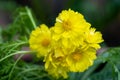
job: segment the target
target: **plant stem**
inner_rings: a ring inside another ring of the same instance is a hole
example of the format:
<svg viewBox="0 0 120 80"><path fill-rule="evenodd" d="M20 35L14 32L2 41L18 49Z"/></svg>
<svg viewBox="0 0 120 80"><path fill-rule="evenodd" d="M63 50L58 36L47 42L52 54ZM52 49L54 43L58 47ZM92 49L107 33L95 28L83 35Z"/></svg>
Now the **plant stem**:
<svg viewBox="0 0 120 80"><path fill-rule="evenodd" d="M9 79L7 80L11 80L11 76L15 67L18 62L22 57L24 54L20 55L14 64L12 68L10 73L9 74Z"/></svg>
<svg viewBox="0 0 120 80"><path fill-rule="evenodd" d="M25 8L30 19L33 25L34 29L36 28L36 24L33 18L31 11L28 7L25 7Z"/></svg>
<svg viewBox="0 0 120 80"><path fill-rule="evenodd" d="M18 54L22 54L33 53L33 51L18 51L14 53L12 53L0 59L0 63L1 62L6 59L14 55Z"/></svg>

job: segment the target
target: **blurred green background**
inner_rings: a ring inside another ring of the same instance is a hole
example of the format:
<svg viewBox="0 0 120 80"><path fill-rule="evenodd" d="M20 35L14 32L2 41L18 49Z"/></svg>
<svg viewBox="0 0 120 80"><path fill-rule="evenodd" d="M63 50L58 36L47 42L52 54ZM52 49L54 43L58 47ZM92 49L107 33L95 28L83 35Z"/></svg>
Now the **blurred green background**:
<svg viewBox="0 0 120 80"><path fill-rule="evenodd" d="M12 23L13 19L12 17L16 17L13 15L17 8L27 6L31 8L33 13L37 20L37 25L44 23L49 26L53 26L55 19L60 12L65 9L71 9L79 12L83 14L86 20L92 24L92 27L95 27L102 32L103 36L104 39L106 44L111 47L112 46L119 46L120 44L120 9L120 0L0 0L0 26L5 27L3 28L7 27L8 24Z"/></svg>

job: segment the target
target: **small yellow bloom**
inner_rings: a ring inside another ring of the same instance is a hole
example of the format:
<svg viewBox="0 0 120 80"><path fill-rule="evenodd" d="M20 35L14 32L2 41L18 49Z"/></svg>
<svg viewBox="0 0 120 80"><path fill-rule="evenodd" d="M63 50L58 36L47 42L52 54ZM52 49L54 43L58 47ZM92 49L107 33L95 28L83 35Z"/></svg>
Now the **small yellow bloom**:
<svg viewBox="0 0 120 80"><path fill-rule="evenodd" d="M100 47L99 43L103 42L102 35L101 33L97 31L95 33L95 28L90 28L87 32L86 31L84 36L85 38L85 44L83 45L86 45L88 47L92 47L96 49L99 49Z"/></svg>
<svg viewBox="0 0 120 80"><path fill-rule="evenodd" d="M91 48L90 48L85 51L79 50L79 49L74 51L74 52L70 54L72 55L68 55L68 57L66 59L67 62L69 67L70 71L75 72L82 72L86 70L87 68L88 70L88 67L92 65L94 60L96 59L96 50L95 50Z"/></svg>
<svg viewBox="0 0 120 80"><path fill-rule="evenodd" d="M66 48L67 46L68 48L68 45L72 47L75 46L79 46L79 44L81 44L83 40L83 37L82 37L85 31L87 31L90 27L91 25L87 22L85 20L82 14L78 13L79 12L74 12L74 11L70 9L68 10L63 10L56 19L56 22L54 28L53 26L53 30L54 34L53 39L61 40L62 45ZM72 44L69 44L70 43Z"/></svg>
<svg viewBox="0 0 120 80"><path fill-rule="evenodd" d="M47 71L49 75L53 76L55 78L61 78L59 77L67 78L68 77L67 72L69 71L65 71L69 68L63 67L59 65L56 67L54 67L51 63L48 68L48 69L45 70Z"/></svg>
<svg viewBox="0 0 120 80"><path fill-rule="evenodd" d="M49 51L50 53L51 47L50 48L51 42L51 33L47 26L43 24L41 25L39 26L41 27L37 27L34 31L33 30L30 36L30 38L29 42L31 50L33 50L37 51L37 56L39 57L46 56L48 53Z"/></svg>
<svg viewBox="0 0 120 80"><path fill-rule="evenodd" d="M57 56L54 55L54 53L51 53L47 56L46 57L44 61L45 61L45 68L48 73L49 74L56 78L58 78L62 77L67 78L68 77L67 72L69 71L67 65L65 61L65 56L61 55Z"/></svg>

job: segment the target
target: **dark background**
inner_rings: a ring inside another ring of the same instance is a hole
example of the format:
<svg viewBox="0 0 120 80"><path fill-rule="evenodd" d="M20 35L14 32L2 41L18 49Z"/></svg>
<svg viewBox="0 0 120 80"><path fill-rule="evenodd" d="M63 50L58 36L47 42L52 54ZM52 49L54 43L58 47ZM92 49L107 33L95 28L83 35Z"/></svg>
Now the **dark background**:
<svg viewBox="0 0 120 80"><path fill-rule="evenodd" d="M105 40L105 44L109 47L113 47L118 46L120 45L120 0L0 0L0 27L5 28L11 23L12 23L13 19L12 18L13 14L17 8L27 6L31 8L37 19L39 24L44 23L48 25L49 26L53 26L53 24L55 21L55 19L57 16L62 10L71 8L71 9L79 12L83 14L86 20L92 24L92 27L96 27L97 29L98 30L102 32L104 40Z"/></svg>

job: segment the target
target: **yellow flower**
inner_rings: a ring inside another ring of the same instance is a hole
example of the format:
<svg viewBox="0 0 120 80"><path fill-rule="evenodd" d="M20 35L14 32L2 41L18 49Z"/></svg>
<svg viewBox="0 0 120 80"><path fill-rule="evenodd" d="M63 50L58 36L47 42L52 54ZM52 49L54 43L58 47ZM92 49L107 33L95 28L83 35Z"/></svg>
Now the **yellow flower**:
<svg viewBox="0 0 120 80"><path fill-rule="evenodd" d="M54 53L50 53L49 55L48 53L48 57L47 55L44 61L45 61L45 69L48 73L49 74L56 78L58 78L62 77L67 78L68 77L67 72L68 72L68 68L66 63L65 60L65 56L61 55L57 56L54 55Z"/></svg>
<svg viewBox="0 0 120 80"><path fill-rule="evenodd" d="M72 47L75 46L79 46L79 44L81 44L83 40L83 36L84 32L88 30L89 29L91 25L87 22L85 20L82 14L78 13L79 12L74 12L74 11L70 9L68 10L63 10L56 19L56 21L55 25L52 30L53 30L54 34L53 39L57 40L61 40L61 43L65 48L69 46L68 45Z"/></svg>
<svg viewBox="0 0 120 80"><path fill-rule="evenodd" d="M57 65L57 67L54 67L51 63L48 68L48 69L45 70L47 71L49 75L53 76L53 77L58 79L59 78L61 77L66 78L68 77L67 72L69 71L66 71L68 68L60 66L61 65Z"/></svg>
<svg viewBox="0 0 120 80"><path fill-rule="evenodd" d="M102 35L101 33L97 31L95 33L95 28L90 28L87 32L86 30L84 37L85 35L85 44L84 45L88 47L92 47L96 49L99 49L100 47L99 43L103 42Z"/></svg>
<svg viewBox="0 0 120 80"><path fill-rule="evenodd" d="M33 50L37 51L37 57L40 57L45 56L50 52L51 48L50 44L51 46L51 33L47 26L43 24L41 25L39 26L41 27L37 27L34 31L33 30L30 36L29 42L31 50Z"/></svg>
<svg viewBox="0 0 120 80"><path fill-rule="evenodd" d="M30 36L29 42L31 50L33 50L37 51L37 56L40 57L44 57L45 67L45 69L48 73L49 74L56 78L62 77L66 78L68 77L67 73L71 71L72 72L83 72L91 66L96 58L96 50L100 48L100 47L99 43L103 42L102 35L100 32L96 31L95 32L95 28L90 28L91 25L84 19L83 15L70 9L68 10L63 10L56 19L56 21L55 25L51 28L50 29L45 25L43 24L41 25L33 31L32 32Z"/></svg>
<svg viewBox="0 0 120 80"><path fill-rule="evenodd" d="M79 50L81 49L76 49L74 52L69 55L68 56L66 59L67 63L69 67L70 71L75 72L82 72L86 70L87 68L88 70L88 67L92 65L94 60L96 59L96 50L95 50L91 48L90 48L85 51Z"/></svg>

